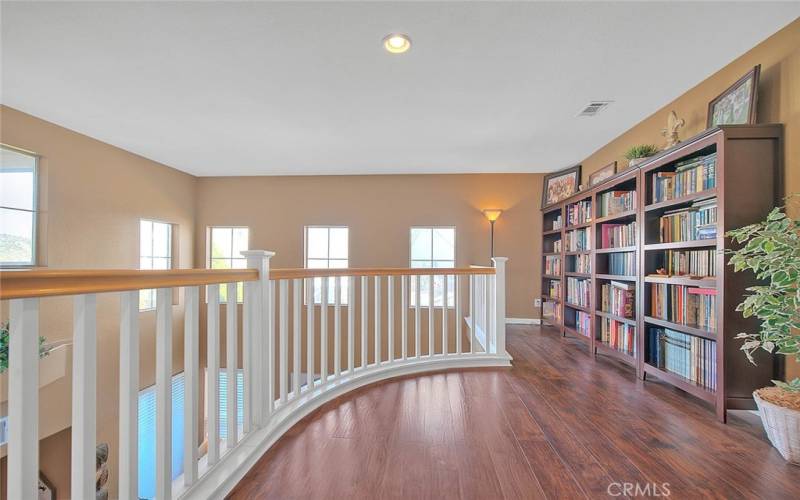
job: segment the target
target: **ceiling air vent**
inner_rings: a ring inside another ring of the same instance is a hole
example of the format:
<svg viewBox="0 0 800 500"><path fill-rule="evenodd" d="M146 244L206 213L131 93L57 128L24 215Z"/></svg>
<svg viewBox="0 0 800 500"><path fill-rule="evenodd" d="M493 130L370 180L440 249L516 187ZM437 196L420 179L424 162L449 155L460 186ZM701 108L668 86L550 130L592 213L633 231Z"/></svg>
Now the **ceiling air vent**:
<svg viewBox="0 0 800 500"><path fill-rule="evenodd" d="M580 112L578 116L594 116L604 109L614 101L592 101Z"/></svg>

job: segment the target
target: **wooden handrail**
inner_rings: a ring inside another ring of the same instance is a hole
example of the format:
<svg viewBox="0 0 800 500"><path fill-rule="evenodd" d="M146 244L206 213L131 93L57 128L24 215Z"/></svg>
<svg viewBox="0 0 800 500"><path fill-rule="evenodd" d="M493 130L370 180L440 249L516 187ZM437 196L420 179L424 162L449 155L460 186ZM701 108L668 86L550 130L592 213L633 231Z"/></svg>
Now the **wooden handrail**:
<svg viewBox="0 0 800 500"><path fill-rule="evenodd" d="M257 269L196 269L144 270L112 269L106 270L34 269L22 270L0 271L0 300L86 294L157 288L207 285L258 280ZM310 269L302 268L272 269L269 276L272 280L344 276L419 276L442 275L478 275L495 274L495 268L474 267L470 268L366 268Z"/></svg>
<svg viewBox="0 0 800 500"><path fill-rule="evenodd" d="M458 275L495 274L495 268L341 268L337 269L301 268L290 268L286 269L270 269L270 279L274 280L325 277L348 276L423 276Z"/></svg>
<svg viewBox="0 0 800 500"><path fill-rule="evenodd" d="M206 285L245 281L253 281L258 279L258 271L254 269L183 269L161 270L121 270L117 269L101 270L79 270L61 269L59 270L25 270L0 272L0 300L8 299L72 295L170 287Z"/></svg>

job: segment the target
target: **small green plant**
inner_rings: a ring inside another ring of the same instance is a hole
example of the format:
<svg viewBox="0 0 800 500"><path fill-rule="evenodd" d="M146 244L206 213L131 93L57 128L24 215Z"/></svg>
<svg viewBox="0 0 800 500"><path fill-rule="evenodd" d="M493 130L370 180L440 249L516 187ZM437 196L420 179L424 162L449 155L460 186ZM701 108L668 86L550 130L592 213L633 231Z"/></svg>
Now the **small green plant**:
<svg viewBox="0 0 800 500"><path fill-rule="evenodd" d="M4 373L8 368L8 359L10 335L9 328L9 322L7 321L0 324L0 373ZM40 335L39 340L39 354L40 358L49 355L49 348L45 347L44 343L46 339Z"/></svg>
<svg viewBox="0 0 800 500"><path fill-rule="evenodd" d="M750 292L736 309L746 317L756 317L761 321L759 333L739 333L736 338L745 340L741 348L754 365L753 353L759 348L768 352L791 356L800 362L800 335L795 334L800 327L800 222L787 216L784 207L776 207L769 213L766 220L730 231L726 235L742 247L728 252L731 256L729 264L733 266L735 272L750 270L763 284L746 288ZM792 392L800 392L800 377L788 382L773 381L779 388Z"/></svg>
<svg viewBox="0 0 800 500"><path fill-rule="evenodd" d="M658 147L652 144L640 144L632 147L625 152L624 157L629 160L637 159L642 158L646 158L654 155L659 152Z"/></svg>

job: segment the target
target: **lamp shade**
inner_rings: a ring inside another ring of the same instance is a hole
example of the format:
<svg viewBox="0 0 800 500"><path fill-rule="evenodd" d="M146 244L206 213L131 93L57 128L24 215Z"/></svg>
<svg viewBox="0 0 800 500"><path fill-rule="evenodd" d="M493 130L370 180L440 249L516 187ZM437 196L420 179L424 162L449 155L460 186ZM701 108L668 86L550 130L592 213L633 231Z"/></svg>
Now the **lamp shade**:
<svg viewBox="0 0 800 500"><path fill-rule="evenodd" d="M488 220L492 222L496 221L500 216L502 214L502 210L500 209L485 209L484 208L483 213Z"/></svg>

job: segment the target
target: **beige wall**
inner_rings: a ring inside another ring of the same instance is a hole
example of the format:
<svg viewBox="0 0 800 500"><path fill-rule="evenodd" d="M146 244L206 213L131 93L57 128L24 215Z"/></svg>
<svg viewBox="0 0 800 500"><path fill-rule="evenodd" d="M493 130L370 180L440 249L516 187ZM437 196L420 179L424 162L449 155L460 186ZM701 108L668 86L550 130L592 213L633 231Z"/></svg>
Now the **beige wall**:
<svg viewBox="0 0 800 500"><path fill-rule="evenodd" d="M195 267L205 267L206 227L218 225L240 225L250 227L250 248L276 251L272 267L303 267L303 228L307 225L347 225L350 229L350 267L407 267L409 263L409 230L411 226L456 225L456 265L489 264L489 224L480 211L485 208L501 208L505 211L495 225L495 255L508 257L508 317L539 317L532 300L540 294L540 251L541 215L539 211L542 174L481 175L309 176L285 177L234 177L200 178L197 182Z"/></svg>
<svg viewBox="0 0 800 500"><path fill-rule="evenodd" d="M165 166L7 107L0 107L0 142L40 154L40 263L53 268L137 268L139 257L138 226L140 218L152 218L177 224L176 264L180 267L192 267L193 254L195 178ZM111 491L116 489L118 389L118 294L105 294L98 297L98 409L97 413L98 441L110 443ZM69 478L64 466L69 460L68 432L62 432L42 441L40 454L42 471L51 478L63 496L69 491ZM72 305L69 299L43 299L40 331L49 341L72 338ZM154 380L154 312L141 313L141 387L151 385ZM174 308L174 365L177 371L182 371L182 306ZM61 412L42 412L41 419L69 417L70 408Z"/></svg>
<svg viewBox="0 0 800 500"><path fill-rule="evenodd" d="M800 18L793 22L722 69L600 149L582 162L584 179L591 173L615 160L621 165L627 165L622 155L629 146L649 142L663 147L664 139L660 134L666 123L668 113L673 109L681 117L686 119L686 125L681 131L681 138L687 138L705 129L708 103L754 66L761 63L761 78L759 88L757 116L759 123L784 123L785 138L784 193L800 193ZM787 377L800 376L800 365L790 361L787 365ZM800 212L795 210L794 217L800 216Z"/></svg>

